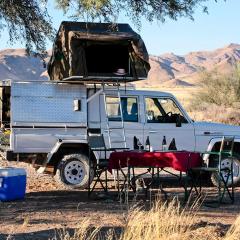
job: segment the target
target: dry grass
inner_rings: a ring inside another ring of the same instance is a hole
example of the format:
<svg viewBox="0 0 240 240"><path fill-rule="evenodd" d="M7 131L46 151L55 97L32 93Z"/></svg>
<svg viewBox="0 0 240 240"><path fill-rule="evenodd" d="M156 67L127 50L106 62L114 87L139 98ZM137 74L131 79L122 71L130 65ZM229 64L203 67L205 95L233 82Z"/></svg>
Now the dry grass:
<svg viewBox="0 0 240 240"><path fill-rule="evenodd" d="M121 240L158 240L177 240L186 239L189 235L191 227L194 222L194 214L190 214L181 209L180 205L178 201L174 200L168 204L159 201L154 205L150 211L144 211L140 209L136 209L130 212L128 218L124 231L121 237Z"/></svg>
<svg viewBox="0 0 240 240"><path fill-rule="evenodd" d="M240 238L240 215L239 215L235 222L231 227L224 238L222 239L227 240L239 240Z"/></svg>
<svg viewBox="0 0 240 240"><path fill-rule="evenodd" d="M227 124L235 125L239 125L240 113L240 112L239 108L226 107L222 106L218 106L214 104L202 104L201 108L197 110L193 110L189 111L189 116L196 121L202 121L217 122Z"/></svg>
<svg viewBox="0 0 240 240"><path fill-rule="evenodd" d="M100 228L93 228L92 224L91 226L89 219L88 221L81 222L74 232L73 235L68 231L64 229L62 230L57 232L57 236L53 240L59 239L64 240L90 240L101 239L100 232Z"/></svg>
<svg viewBox="0 0 240 240"><path fill-rule="evenodd" d="M65 231L58 232L58 236L62 240L112 240L116 239L123 240L189 240L187 239L196 240L200 240L204 239L209 240L240 240L240 215L236 221L227 232L223 229L219 230L219 226L212 224L207 224L203 225L197 218L193 209L188 210L182 209L178 201L174 200L168 204L157 201L155 205L148 211L144 210L141 208L133 208L128 214L125 225L122 229L122 233L116 234L115 230L110 228L110 229L104 231L102 227L93 227L90 220L79 225L79 226L72 235Z"/></svg>

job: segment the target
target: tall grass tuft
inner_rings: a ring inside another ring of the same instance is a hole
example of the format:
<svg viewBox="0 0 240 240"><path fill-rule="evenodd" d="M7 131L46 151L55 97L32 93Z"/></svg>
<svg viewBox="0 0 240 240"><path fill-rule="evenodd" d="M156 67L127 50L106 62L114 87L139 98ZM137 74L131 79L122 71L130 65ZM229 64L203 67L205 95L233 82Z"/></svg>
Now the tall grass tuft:
<svg viewBox="0 0 240 240"><path fill-rule="evenodd" d="M157 201L150 211L144 211L138 208L130 212L128 218L124 231L121 237L121 240L179 240L188 239L191 227L194 222L194 214L188 213L181 209L179 202L174 200L168 204Z"/></svg>
<svg viewBox="0 0 240 240"><path fill-rule="evenodd" d="M72 232L65 229L57 231L56 237L53 239L51 240L58 240L56 239L65 240L96 240L101 239L100 230L100 228L98 227L93 227L90 222L90 218L89 220L81 222L72 233Z"/></svg>
<svg viewBox="0 0 240 240"><path fill-rule="evenodd" d="M218 227L213 224L209 224L205 222L202 222L197 219L195 208L186 210L181 208L180 203L176 200L174 200L169 203L157 201L151 209L147 211L140 207L136 207L130 210L127 217L126 222L122 229L121 233L116 234L115 230L113 227L106 230L100 226L98 227L91 225L91 220L89 217L88 221L82 222L76 230L71 235L66 229L59 232L55 239L68 240L200 240L204 239L209 240L240 240L240 215L236 221L226 233L226 229L220 232Z"/></svg>
<svg viewBox="0 0 240 240"><path fill-rule="evenodd" d="M240 238L240 216L238 216L235 222L231 227L227 233L223 240L239 240Z"/></svg>

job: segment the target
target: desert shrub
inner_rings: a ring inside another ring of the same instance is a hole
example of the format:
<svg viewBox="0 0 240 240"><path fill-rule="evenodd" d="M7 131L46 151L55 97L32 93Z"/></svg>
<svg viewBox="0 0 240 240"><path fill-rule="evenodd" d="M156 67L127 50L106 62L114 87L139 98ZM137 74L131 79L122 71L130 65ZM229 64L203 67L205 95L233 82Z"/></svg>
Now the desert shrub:
<svg viewBox="0 0 240 240"><path fill-rule="evenodd" d="M228 74L222 74L216 70L209 72L202 72L199 77L200 79L199 83L200 89L197 93L193 94L190 104L188 104L187 108L190 115L194 120L198 120L211 121L223 123L239 125L240 109L240 64L237 64L235 68Z"/></svg>
<svg viewBox="0 0 240 240"><path fill-rule="evenodd" d="M222 74L215 70L210 72L202 72L200 75L200 79L199 84L201 88L199 92L194 96L192 104L192 108L201 108L201 106L207 103L216 105L220 106L231 107L239 107L240 103L240 64L237 64L233 71L228 74Z"/></svg>

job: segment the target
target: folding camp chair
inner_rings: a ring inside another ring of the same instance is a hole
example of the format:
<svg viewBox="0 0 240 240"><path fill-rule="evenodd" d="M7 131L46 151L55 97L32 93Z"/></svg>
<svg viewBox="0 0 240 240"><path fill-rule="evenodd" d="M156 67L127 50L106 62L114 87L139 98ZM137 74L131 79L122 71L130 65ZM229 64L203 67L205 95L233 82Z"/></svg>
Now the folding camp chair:
<svg viewBox="0 0 240 240"><path fill-rule="evenodd" d="M108 163L107 152L112 152L118 150L122 150L127 149L129 148L108 148L106 147L103 134L92 134L88 136L89 150L90 169L91 171L92 168L94 172L93 186L91 188L91 182L90 171L89 172L89 182L88 193L89 197L96 187L96 186L98 182L106 193L108 191L108 187L107 183L108 181L107 177ZM100 152L99 157L96 161L93 155L93 152ZM103 173L105 174L104 179L105 180L101 179L101 177Z"/></svg>
<svg viewBox="0 0 240 240"><path fill-rule="evenodd" d="M234 197L233 174L233 155L234 137L227 137L223 136L220 146L219 151L208 151L203 153L209 155L208 160L205 166L190 169L190 172L192 184L190 192L194 189L199 196L202 190L202 184L201 177L204 173L208 173L213 174L217 181L218 185L217 184L218 190L218 196L217 203L221 204L226 193L229 198L230 198L232 204L234 201ZM218 158L214 158L215 155Z"/></svg>
<svg viewBox="0 0 240 240"><path fill-rule="evenodd" d="M90 169L93 169L94 173L93 185L91 188L91 179L89 174L89 181L88 194L90 197L90 195L96 187L97 183L99 182L104 191L107 192L107 169L108 165L107 156L107 152L112 150L106 148L104 138L102 134L98 135L89 135L88 138L89 147L89 151ZM99 156L101 157L96 160L96 162L94 161L93 152L100 152ZM105 176L104 180L101 179L101 177L104 172Z"/></svg>

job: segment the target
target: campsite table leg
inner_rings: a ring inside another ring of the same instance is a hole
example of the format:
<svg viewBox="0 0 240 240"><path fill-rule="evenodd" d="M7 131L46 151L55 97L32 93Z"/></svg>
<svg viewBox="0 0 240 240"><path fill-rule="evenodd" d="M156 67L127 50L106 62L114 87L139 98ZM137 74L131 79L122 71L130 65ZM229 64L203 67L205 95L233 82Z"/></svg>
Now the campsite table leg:
<svg viewBox="0 0 240 240"><path fill-rule="evenodd" d="M126 190L128 191L129 185L132 186L129 183L129 176L130 176L129 172L129 168L128 166L127 174L125 174L122 168L119 168L120 171L123 177L123 183L121 187L120 186L120 177L118 173L118 181L119 185L118 187L119 195L120 199L123 193L125 189Z"/></svg>
<svg viewBox="0 0 240 240"><path fill-rule="evenodd" d="M165 195L164 196L165 200L167 200L167 193L163 188L162 184L160 180L160 172L163 171L163 168L161 168L161 171L159 167L157 167L157 174L156 172L157 178L157 185L159 188L161 193Z"/></svg>

